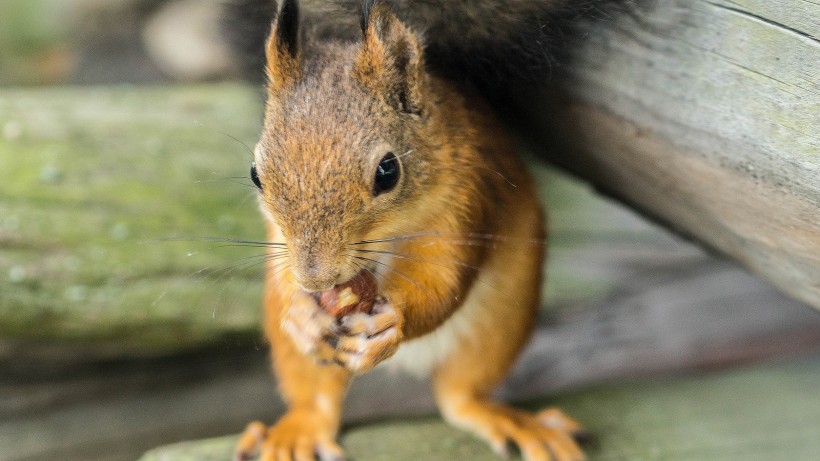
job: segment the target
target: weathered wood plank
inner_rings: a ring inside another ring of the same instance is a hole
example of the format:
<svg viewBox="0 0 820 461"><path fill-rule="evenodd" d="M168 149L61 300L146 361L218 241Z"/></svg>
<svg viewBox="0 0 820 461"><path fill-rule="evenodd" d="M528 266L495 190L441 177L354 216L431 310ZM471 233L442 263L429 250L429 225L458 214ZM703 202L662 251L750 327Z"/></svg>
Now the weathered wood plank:
<svg viewBox="0 0 820 461"><path fill-rule="evenodd" d="M558 405L580 418L599 438L598 447L589 449L590 461L674 460L679 461L766 461L770 460L815 461L820 447L820 402L816 390L820 372L820 361L816 359L773 365L636 384L630 383L584 390L529 403L530 408ZM410 420L390 420L353 426L343 432L341 440L351 458L362 461L455 460L494 461L499 458L482 442L446 424L437 416ZM235 436L179 444L152 450L139 461L226 461L230 458Z"/></svg>
<svg viewBox="0 0 820 461"><path fill-rule="evenodd" d="M820 4L802 0L760 1L642 1L630 15L614 16L611 21L595 23L578 47L559 81L556 99L545 101L549 110L538 109L528 133L542 146L554 146L557 139L563 148L541 149L544 155L594 183L598 187L685 234L731 256L803 302L820 308L820 39Z"/></svg>

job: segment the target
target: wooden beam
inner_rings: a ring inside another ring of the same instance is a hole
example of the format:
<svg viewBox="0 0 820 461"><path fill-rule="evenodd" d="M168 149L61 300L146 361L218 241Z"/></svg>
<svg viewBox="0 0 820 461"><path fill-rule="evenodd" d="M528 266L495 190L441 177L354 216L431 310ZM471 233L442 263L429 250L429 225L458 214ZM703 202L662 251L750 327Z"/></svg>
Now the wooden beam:
<svg viewBox="0 0 820 461"><path fill-rule="evenodd" d="M737 260L799 300L820 309L820 3L801 0L675 0L639 2L629 13L591 24L571 54L571 61L549 85L558 88L531 113L532 125L526 130L541 154L593 183L599 188L686 235Z"/></svg>

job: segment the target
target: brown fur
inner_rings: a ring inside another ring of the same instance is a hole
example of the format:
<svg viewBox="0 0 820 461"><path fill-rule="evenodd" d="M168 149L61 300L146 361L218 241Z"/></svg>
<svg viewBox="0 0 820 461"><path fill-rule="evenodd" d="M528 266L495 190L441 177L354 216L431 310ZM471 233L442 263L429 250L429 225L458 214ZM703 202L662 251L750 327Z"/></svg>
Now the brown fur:
<svg viewBox="0 0 820 461"><path fill-rule="evenodd" d="M260 451L263 459L312 460L316 451L324 460L343 455L336 442L344 393L351 376L366 372L395 353L403 343L426 348L430 337L446 333L445 346L431 363L437 401L447 419L484 437L500 453L509 439L517 444L528 461L584 459L569 433L579 426L553 409L548 422L493 401L489 392L501 381L531 332L537 312L545 235L543 217L531 179L513 151L500 124L478 99L427 73L418 37L379 2L369 17L362 44L325 44L310 54L282 46L275 29L267 45L270 89L264 127L256 152L257 172L262 185L261 204L268 219L268 240L286 245L271 252L280 258L269 262L265 301L265 331L272 344L275 368L289 412L267 432L259 423L251 424L236 449L240 460ZM385 304L370 314L355 313L338 320L323 312L310 292L327 289L350 279L363 268L376 274ZM373 176L377 164L389 150L401 160L401 178L394 190L373 196Z"/></svg>

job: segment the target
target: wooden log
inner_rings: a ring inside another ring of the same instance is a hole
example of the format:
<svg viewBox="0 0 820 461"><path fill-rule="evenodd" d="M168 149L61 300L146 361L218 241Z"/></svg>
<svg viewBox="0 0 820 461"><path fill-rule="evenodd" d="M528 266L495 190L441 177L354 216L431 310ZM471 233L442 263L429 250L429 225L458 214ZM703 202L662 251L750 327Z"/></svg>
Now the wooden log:
<svg viewBox="0 0 820 461"><path fill-rule="evenodd" d="M642 1L629 13L591 24L571 54L570 62L550 84L557 89L532 111L527 132L542 155L593 183L597 187L672 228L739 261L792 296L820 309L820 39L820 4L801 0L762 1L758 0Z"/></svg>

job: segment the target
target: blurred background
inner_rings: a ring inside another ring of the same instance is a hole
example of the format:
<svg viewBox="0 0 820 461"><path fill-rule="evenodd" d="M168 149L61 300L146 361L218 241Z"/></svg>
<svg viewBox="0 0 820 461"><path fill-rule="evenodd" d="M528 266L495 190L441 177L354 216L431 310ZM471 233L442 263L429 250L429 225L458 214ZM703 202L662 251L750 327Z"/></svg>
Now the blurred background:
<svg viewBox="0 0 820 461"><path fill-rule="evenodd" d="M0 84L7 85L90 84L217 80L235 76L231 56L217 27L222 5L221 1L113 0L4 0L0 6Z"/></svg>
<svg viewBox="0 0 820 461"><path fill-rule="evenodd" d="M263 239L264 235L248 173L251 148L258 132L262 100L259 86L240 81L236 58L219 33L220 1L187 0L1 0L0 11L0 460L134 460L153 447L178 441L238 433L251 418L271 422L281 410L268 369L265 345L260 332L261 254L257 249L233 246L227 239ZM602 448L592 459L732 459L743 450L781 459L806 459L820 437L820 403L810 395L820 357L820 316L739 267L667 232L567 175L536 160L531 165L551 214L550 254L543 318L530 348L500 393L516 401L551 398L578 414L601 436ZM348 439L356 459L377 459L358 438L379 425L364 424L383 418L434 414L426 384L381 370L353 387L345 420L356 423ZM483 445L453 432L448 443L477 448L473 460L490 455ZM226 459L232 439L228 438L196 459ZM434 418L420 420L425 431L450 433ZM399 423L398 434L413 434L413 419ZM773 410L763 417L748 406L751 402ZM397 443L382 448L412 451L413 447ZM701 434L692 456L691 431ZM801 427L797 434L777 428Z"/></svg>

